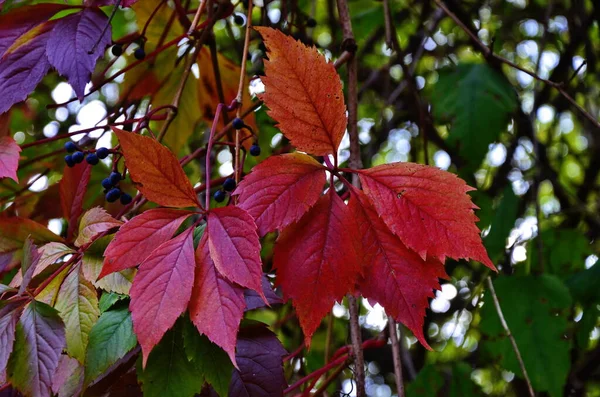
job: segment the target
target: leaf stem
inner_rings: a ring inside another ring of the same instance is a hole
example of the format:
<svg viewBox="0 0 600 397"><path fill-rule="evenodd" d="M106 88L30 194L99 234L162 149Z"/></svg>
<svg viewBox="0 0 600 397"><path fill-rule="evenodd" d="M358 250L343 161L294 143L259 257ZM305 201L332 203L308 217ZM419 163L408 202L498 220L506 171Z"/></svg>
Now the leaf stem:
<svg viewBox="0 0 600 397"><path fill-rule="evenodd" d="M399 341L397 333L396 323L394 319L388 316L388 326L390 337L392 344L392 351L394 367L394 374L395 378L398 397L405 397L404 386L402 370L402 363L400 353L400 348Z"/></svg>
<svg viewBox="0 0 600 397"><path fill-rule="evenodd" d="M211 158L211 152L216 129L221 112L224 105L225 104L219 103L216 110L209 137L206 152L205 168L206 174L206 183L205 204L205 208L208 212L210 205L210 199L211 165L212 165Z"/></svg>

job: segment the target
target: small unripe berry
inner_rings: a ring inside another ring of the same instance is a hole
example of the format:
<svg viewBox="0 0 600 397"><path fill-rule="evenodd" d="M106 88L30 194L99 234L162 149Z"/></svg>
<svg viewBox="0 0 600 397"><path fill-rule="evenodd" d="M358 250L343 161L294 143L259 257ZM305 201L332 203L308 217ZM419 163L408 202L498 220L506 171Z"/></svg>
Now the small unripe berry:
<svg viewBox="0 0 600 397"><path fill-rule="evenodd" d="M121 44L116 44L112 46L111 50L112 54L116 57L120 56L123 52L123 48Z"/></svg>
<svg viewBox="0 0 600 397"><path fill-rule="evenodd" d="M259 145L255 144L250 147L250 154L253 156L259 156L261 153L261 149Z"/></svg>
<svg viewBox="0 0 600 397"><path fill-rule="evenodd" d="M310 28L314 28L317 24L316 20L313 18L309 18L306 23L306 26Z"/></svg>
<svg viewBox="0 0 600 397"><path fill-rule="evenodd" d="M233 127L238 130L241 129L243 129L245 126L245 124L243 120L239 118L234 118L232 122Z"/></svg>
<svg viewBox="0 0 600 397"><path fill-rule="evenodd" d="M214 196L215 201L219 203L224 201L226 197L226 193L222 190L219 190L215 192L213 198Z"/></svg>
<svg viewBox="0 0 600 397"><path fill-rule="evenodd" d="M84 156L83 152L79 151L76 152L72 154L72 158L73 162L77 164L82 162L84 160Z"/></svg>
<svg viewBox="0 0 600 397"><path fill-rule="evenodd" d="M121 179L121 174L117 172L111 172L111 173L108 178L113 186L117 184Z"/></svg>
<svg viewBox="0 0 600 397"><path fill-rule="evenodd" d="M75 143L71 141L67 141L64 146L65 150L69 153L72 153L76 151L77 149L77 147Z"/></svg>
<svg viewBox="0 0 600 397"><path fill-rule="evenodd" d="M66 155L64 159L67 166L72 167L74 167L75 164L72 158L72 155Z"/></svg>
<svg viewBox="0 0 600 397"><path fill-rule="evenodd" d="M146 55L144 50L142 47L138 47L134 52L134 57L139 60L140 60L144 59Z"/></svg>
<svg viewBox="0 0 600 397"><path fill-rule="evenodd" d="M122 193L120 197L120 200L121 204L126 205L131 203L132 201L132 196L126 193Z"/></svg>
<svg viewBox="0 0 600 397"><path fill-rule="evenodd" d="M90 164L91 165L96 165L99 163L99 159L97 155L95 153L91 153L86 156L86 162Z"/></svg>
<svg viewBox="0 0 600 397"><path fill-rule="evenodd" d="M113 187L113 185L109 178L106 178L102 180L101 184L104 189L109 189Z"/></svg>
<svg viewBox="0 0 600 397"><path fill-rule="evenodd" d="M107 157L109 155L110 151L109 149L104 147L101 147L96 150L96 156L97 154L98 158L103 159Z"/></svg>
<svg viewBox="0 0 600 397"><path fill-rule="evenodd" d="M240 26L244 25L245 21L245 20L243 16L239 14L235 14L234 19L235 24L240 25Z"/></svg>
<svg viewBox="0 0 600 397"><path fill-rule="evenodd" d="M105 197L106 201L111 202L111 203L114 202L120 198L121 194L121 193L120 189L116 188L112 188L106 193Z"/></svg>
<svg viewBox="0 0 600 397"><path fill-rule="evenodd" d="M223 185L223 189L226 191L233 191L236 187L236 183L235 179L232 178L228 178L224 181Z"/></svg>

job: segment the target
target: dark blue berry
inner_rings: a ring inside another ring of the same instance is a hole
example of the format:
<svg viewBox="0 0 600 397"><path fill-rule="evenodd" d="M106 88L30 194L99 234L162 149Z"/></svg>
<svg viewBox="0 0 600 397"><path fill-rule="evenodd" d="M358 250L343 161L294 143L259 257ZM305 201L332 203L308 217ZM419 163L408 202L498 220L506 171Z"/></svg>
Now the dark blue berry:
<svg viewBox="0 0 600 397"><path fill-rule="evenodd" d="M74 167L75 164L73 160L72 155L66 155L64 159L66 164L70 167Z"/></svg>
<svg viewBox="0 0 600 397"><path fill-rule="evenodd" d="M234 21L236 24L241 26L244 25L245 20L243 16L239 14L235 14L234 19Z"/></svg>
<svg viewBox="0 0 600 397"><path fill-rule="evenodd" d="M91 165L96 165L99 163L99 159L97 155L95 153L91 153L86 156L86 162L90 164Z"/></svg>
<svg viewBox="0 0 600 397"><path fill-rule="evenodd" d="M84 159L84 153L79 151L76 152L72 154L72 159L74 163L81 163Z"/></svg>
<svg viewBox="0 0 600 397"><path fill-rule="evenodd" d="M121 174L117 172L111 172L111 173L108 178L110 181L112 185L116 185L121 179Z"/></svg>
<svg viewBox="0 0 600 397"><path fill-rule="evenodd" d="M106 178L102 180L101 184L104 189L109 189L113 187L113 185L109 178Z"/></svg>
<svg viewBox="0 0 600 397"><path fill-rule="evenodd" d="M144 49L140 47L138 47L134 52L134 57L139 60L140 60L144 59L146 55Z"/></svg>
<svg viewBox="0 0 600 397"><path fill-rule="evenodd" d="M115 44L111 49L112 54L117 57L120 56L123 52L123 48L121 44Z"/></svg>
<svg viewBox="0 0 600 397"><path fill-rule="evenodd" d="M253 156L259 156L261 153L261 149L259 145L255 144L250 147L250 154Z"/></svg>
<svg viewBox="0 0 600 397"><path fill-rule="evenodd" d="M122 193L120 197L120 202L124 205L130 204L132 201L132 196L126 193Z"/></svg>
<svg viewBox="0 0 600 397"><path fill-rule="evenodd" d="M241 129L243 129L245 126L245 124L243 120L239 118L234 118L232 122L233 127L238 130Z"/></svg>
<svg viewBox="0 0 600 397"><path fill-rule="evenodd" d="M110 202L114 202L118 200L120 198L121 194L121 193L120 189L116 188L111 188L105 196L106 201Z"/></svg>
<svg viewBox="0 0 600 397"><path fill-rule="evenodd" d="M306 23L306 26L310 28L314 28L317 24L316 20L313 18L309 18Z"/></svg>
<svg viewBox="0 0 600 397"><path fill-rule="evenodd" d="M226 197L226 193L222 190L219 190L215 192L213 198L214 196L215 201L220 203L224 201Z"/></svg>
<svg viewBox="0 0 600 397"><path fill-rule="evenodd" d="M65 143L64 147L68 153L72 153L76 151L77 149L77 147L75 143L71 141L69 141Z"/></svg>
<svg viewBox="0 0 600 397"><path fill-rule="evenodd" d="M107 157L108 156L110 152L108 148L103 147L96 149L96 156L97 154L98 158L103 159Z"/></svg>
<svg viewBox="0 0 600 397"><path fill-rule="evenodd" d="M236 183L235 179L232 178L228 178L224 181L223 185L223 189L226 191L233 191L236 187Z"/></svg>

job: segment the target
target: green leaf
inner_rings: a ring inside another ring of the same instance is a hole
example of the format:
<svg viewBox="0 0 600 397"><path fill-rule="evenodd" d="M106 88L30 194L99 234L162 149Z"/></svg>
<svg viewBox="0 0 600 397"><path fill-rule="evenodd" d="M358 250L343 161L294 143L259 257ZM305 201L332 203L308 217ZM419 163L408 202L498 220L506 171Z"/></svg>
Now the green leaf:
<svg viewBox="0 0 600 397"><path fill-rule="evenodd" d="M541 234L543 249L543 259L546 271L561 277L565 277L576 271L585 269L585 259L592 253L590 246L589 241L581 231L574 229L545 229ZM529 245L530 259L533 269L538 265L538 244L536 238Z"/></svg>
<svg viewBox="0 0 600 397"><path fill-rule="evenodd" d="M103 255L113 236L106 236L95 241L86 252L82 259L82 270L86 279L92 282L95 287L103 290L120 294L128 294L132 284L133 279L137 270L135 269L127 269L107 275L101 279L97 280L103 265Z"/></svg>
<svg viewBox="0 0 600 397"><path fill-rule="evenodd" d="M514 226L518 213L519 198L514 194L511 184L505 188L502 199L495 212L494 218L491 224L491 230L484 240L484 244L491 260L495 262L501 258L505 253L507 241L510 232Z"/></svg>
<svg viewBox="0 0 600 397"><path fill-rule="evenodd" d="M474 383L471 379L472 368L467 363L461 362L456 362L452 367L451 379L448 393L448 397L460 397L483 396L481 388Z"/></svg>
<svg viewBox="0 0 600 397"><path fill-rule="evenodd" d="M454 68L441 70L439 80L434 86L431 96L434 118L439 122L452 124L449 134L448 143L459 150L461 157L467 161L468 169L473 170L479 165L488 151L488 146L498 139L500 133L506 129L511 113L517 109L517 98L513 88L503 76L485 64L463 63Z"/></svg>
<svg viewBox="0 0 600 397"><path fill-rule="evenodd" d="M86 349L90 331L100 315L96 290L92 284L84 278L80 266L77 266L66 278L59 291L55 307L59 312L65 323L67 340L67 353L72 357L83 363L85 359Z"/></svg>
<svg viewBox="0 0 600 397"><path fill-rule="evenodd" d="M100 317L92 329L89 335L89 339L88 348L85 360L85 377L84 383L87 384L94 380L136 346L137 342L137 338L133 332L133 328L130 311L124 306L117 309L104 312Z"/></svg>
<svg viewBox="0 0 600 397"><path fill-rule="evenodd" d="M184 345L181 326L179 321L174 327L166 333L160 342L151 352L142 376L144 397L191 397L200 392L204 383L204 379L194 363L188 360Z"/></svg>
<svg viewBox="0 0 600 397"><path fill-rule="evenodd" d="M567 315L571 305L571 297L567 288L561 280L551 274L542 276L508 277L500 277L495 280L494 284L504 316L518 346L526 368L534 388L539 391L548 391L552 397L562 396L563 388L569 372L571 360L570 353L572 342L567 336ZM481 314L481 331L490 337L483 345L493 356L498 357L502 366L522 377L520 367L510 342L500 322L490 294L486 293Z"/></svg>
<svg viewBox="0 0 600 397"><path fill-rule="evenodd" d="M596 264L588 269L575 273L566 280L566 283L570 290L571 294L576 301L583 303L600 302L600 290L597 285L600 285L600 264Z"/></svg>
<svg viewBox="0 0 600 397"><path fill-rule="evenodd" d="M429 364L422 368L415 379L406 387L406 397L431 396L436 396L438 392L445 382L443 378L434 365Z"/></svg>
<svg viewBox="0 0 600 397"><path fill-rule="evenodd" d="M99 306L101 313L103 313L110 309L113 305L122 300L123 300L129 297L126 295L120 294L112 292L104 292L101 296L99 302Z"/></svg>
<svg viewBox="0 0 600 397"><path fill-rule="evenodd" d="M208 383L211 384L219 396L227 396L232 372L234 367L226 352L213 343L205 336L200 334L191 321L186 321L184 325L184 345L187 358L195 364L198 369L199 373L203 375Z"/></svg>
<svg viewBox="0 0 600 397"><path fill-rule="evenodd" d="M57 311L48 305L33 300L25 309L17 325L15 348L8 365L8 374L13 386L26 396L45 397L50 397L52 380L58 366L60 355L65 344L65 334L64 325Z"/></svg>

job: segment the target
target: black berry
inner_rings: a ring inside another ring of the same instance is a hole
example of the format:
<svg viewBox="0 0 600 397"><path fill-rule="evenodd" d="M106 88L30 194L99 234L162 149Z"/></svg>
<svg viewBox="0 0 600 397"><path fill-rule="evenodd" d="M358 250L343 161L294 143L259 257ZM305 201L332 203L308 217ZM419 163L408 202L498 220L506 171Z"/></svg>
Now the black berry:
<svg viewBox="0 0 600 397"><path fill-rule="evenodd" d="M121 174L117 172L112 172L109 176L108 178L113 186L117 184L121 179Z"/></svg>
<svg viewBox="0 0 600 397"><path fill-rule="evenodd" d="M65 150L69 153L72 153L76 151L77 149L77 147L74 142L70 141L68 142L66 142L64 146Z"/></svg>
<svg viewBox="0 0 600 397"><path fill-rule="evenodd" d="M306 23L306 26L310 28L314 28L317 24L316 20L313 18L309 18Z"/></svg>
<svg viewBox="0 0 600 397"><path fill-rule="evenodd" d="M70 167L74 167L75 164L73 160L72 155L66 155L64 159L66 164Z"/></svg>
<svg viewBox="0 0 600 397"><path fill-rule="evenodd" d="M103 147L96 149L96 156L97 154L98 158L103 159L107 157L108 156L110 152L108 148Z"/></svg>
<svg viewBox="0 0 600 397"><path fill-rule="evenodd" d="M113 185L110 179L108 178L106 178L102 180L101 184L104 189L109 189L113 187Z"/></svg>
<svg viewBox="0 0 600 397"><path fill-rule="evenodd" d="M72 154L72 159L74 163L81 163L84 159L84 153L79 151L76 152Z"/></svg>
<svg viewBox="0 0 600 397"><path fill-rule="evenodd" d="M241 129L243 129L245 126L245 124L243 120L239 118L234 118L232 122L233 127L238 130Z"/></svg>
<svg viewBox="0 0 600 397"><path fill-rule="evenodd" d="M244 17L239 14L235 14L234 19L234 21L236 24L241 26L244 25L245 21Z"/></svg>
<svg viewBox="0 0 600 397"><path fill-rule="evenodd" d="M259 156L261 153L261 149L259 145L255 144L250 147L250 154L253 156Z"/></svg>
<svg viewBox="0 0 600 397"><path fill-rule="evenodd" d="M213 198L214 196L215 201L219 203L224 201L226 197L226 195L225 191L221 190L219 190L215 192Z"/></svg>
<svg viewBox="0 0 600 397"><path fill-rule="evenodd" d="M106 201L110 202L114 202L118 200L120 198L121 194L121 193L120 189L116 188L112 188L106 193L105 197Z"/></svg>
<svg viewBox="0 0 600 397"><path fill-rule="evenodd" d="M116 57L120 56L123 52L123 48L121 44L116 44L112 46L111 50L112 54Z"/></svg>
<svg viewBox="0 0 600 397"><path fill-rule="evenodd" d="M236 183L235 179L232 178L228 178L224 181L223 185L223 189L226 191L233 191L236 187Z"/></svg>
<svg viewBox="0 0 600 397"><path fill-rule="evenodd" d="M91 153L86 156L86 162L90 164L91 165L96 165L99 163L99 159L97 155L95 153Z"/></svg>
<svg viewBox="0 0 600 397"><path fill-rule="evenodd" d="M146 54L143 48L139 47L134 51L134 57L139 60L141 60L145 58Z"/></svg>
<svg viewBox="0 0 600 397"><path fill-rule="evenodd" d="M120 202L124 205L130 204L132 201L132 196L126 193L122 193L120 197Z"/></svg>

